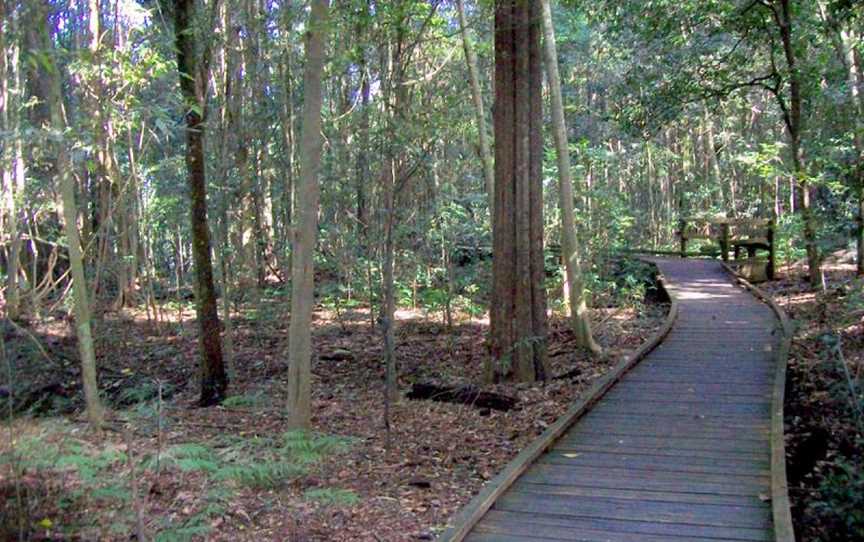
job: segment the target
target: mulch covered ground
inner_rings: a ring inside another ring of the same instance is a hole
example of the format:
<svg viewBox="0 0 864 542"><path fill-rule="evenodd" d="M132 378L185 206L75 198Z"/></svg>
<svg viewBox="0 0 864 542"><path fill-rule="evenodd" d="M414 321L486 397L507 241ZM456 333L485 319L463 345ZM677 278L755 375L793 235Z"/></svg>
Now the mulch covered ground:
<svg viewBox="0 0 864 542"><path fill-rule="evenodd" d="M157 327L135 312L106 316L96 331L103 387L115 405L108 431L98 434L88 431L78 411L76 359L68 321L51 320L28 331L4 329L12 370L0 382L27 382L30 388L48 387L42 402L29 407L40 412L68 411L68 415L12 419L0 440L0 533L0 539L15 539L20 531L33 540L127 540L137 532L164 540L430 540L456 511L528 443L564 412L574 399L626 353L638 347L662 322L667 306L654 304L640 309L605 309L594 311L598 335L609 355L593 360L574 350L573 337L560 317L551 320L549 352L554 374L571 376L538 384L503 384L481 388L517 398L517 407L505 412L456 404L402 399L393 406L389 439L384 427L382 341L363 311L316 312L314 342L318 359L313 366L314 436L286 435L284 413L287 368L285 356L288 318L279 299L265 299L254 308L246 307L235 316L232 398L221 408L194 409L196 341L191 311L184 312L185 326L169 321ZM406 310L399 313L397 349L402 395L415 383L468 384L481 382L487 323L463 318L450 331L436 317ZM35 338L45 347L44 355L35 349Z"/></svg>

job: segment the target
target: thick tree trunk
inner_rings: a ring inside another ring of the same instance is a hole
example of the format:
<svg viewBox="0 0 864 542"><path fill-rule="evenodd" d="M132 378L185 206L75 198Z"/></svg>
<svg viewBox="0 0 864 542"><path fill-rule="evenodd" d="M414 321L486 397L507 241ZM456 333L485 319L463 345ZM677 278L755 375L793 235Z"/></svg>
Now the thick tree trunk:
<svg viewBox="0 0 864 542"><path fill-rule="evenodd" d="M325 50L328 28L328 0L312 0L310 17L306 38L306 65L304 69L304 100L302 116L301 149L301 159L298 198L298 225L293 249L291 315L289 332L288 417L290 426L296 428L309 428L311 421L311 332L314 280L313 257L316 244L317 222L320 189L318 183L322 146L321 130L322 84Z"/></svg>
<svg viewBox="0 0 864 542"><path fill-rule="evenodd" d="M479 71L477 58L466 20L463 0L457 0L457 6L464 53L468 70L469 79L475 111L475 120L477 125L479 144L479 150L488 198L490 213L490 217L494 217L495 172L493 155L487 132L487 127L485 109L480 81Z"/></svg>
<svg viewBox="0 0 864 542"><path fill-rule="evenodd" d="M55 145L57 181L61 192L65 234L67 239L70 266L73 288L74 315L77 344L81 361L82 379L88 420L95 427L100 427L104 419L104 411L99 396L97 377L95 351L91 327L91 311L88 296L88 286L86 278L78 228L78 211L75 199L75 187L72 171L73 166L66 141L61 137ZM64 134L66 127L60 76L52 55L44 57L50 65L46 72L49 102L50 128L55 134ZM29 43L52 43L47 37L46 18L49 8L42 0L31 9L27 33L42 33L44 41L39 38L32 38ZM51 52L47 50L41 51L31 50L34 54Z"/></svg>
<svg viewBox="0 0 864 542"><path fill-rule="evenodd" d="M186 125L186 157L187 177L191 203L192 254L196 273L196 307L199 330L201 393L200 406L211 406L219 403L224 399L228 384L222 353L219 322L212 267L210 234L207 215L207 203L204 152L204 125L203 112L205 106L204 89L207 79L201 76L196 48L195 19L195 0L174 0L175 34L180 85L184 101Z"/></svg>
<svg viewBox="0 0 864 542"><path fill-rule="evenodd" d="M549 0L541 0L543 24L545 63L552 108L552 116L560 183L559 192L559 202L562 220L562 246L570 311L571 326L576 336L577 345L595 354L599 354L603 351L593 338L580 266L581 259L579 255L574 212L574 196L567 130L564 113L554 28Z"/></svg>
<svg viewBox="0 0 864 542"><path fill-rule="evenodd" d="M547 378L546 339L546 303L543 285L544 269L542 246L542 98L541 94L542 62L540 47L540 11L538 3L519 0L498 0L495 9L496 102L494 112L496 141L495 152L495 213L493 237L493 286L490 315L490 344L491 358L487 364L486 375L488 380L512 379L527 381Z"/></svg>

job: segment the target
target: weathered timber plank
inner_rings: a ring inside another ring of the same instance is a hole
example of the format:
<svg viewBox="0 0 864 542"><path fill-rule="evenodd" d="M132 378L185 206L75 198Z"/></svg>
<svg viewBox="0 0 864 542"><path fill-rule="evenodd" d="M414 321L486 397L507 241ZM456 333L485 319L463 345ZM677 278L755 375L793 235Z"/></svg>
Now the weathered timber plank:
<svg viewBox="0 0 864 542"><path fill-rule="evenodd" d="M637 421L629 420L624 417L618 420L609 416L595 416L579 424L578 428L571 433L572 436L606 434L628 436L637 436L667 438L690 438L716 440L721 439L750 440L765 444L769 443L770 431L768 427L729 427L708 423L711 421L694 419L673 426L666 423L664 419L654 420L649 420L644 423ZM586 436L585 441L590 442L591 438Z"/></svg>
<svg viewBox="0 0 864 542"><path fill-rule="evenodd" d="M560 444L555 447L556 451L578 452L623 453L634 455L640 455L665 456L669 457L722 459L723 458L738 458L752 460L757 462L770 461L770 454L768 450L752 451L696 450L686 450L671 448L638 447L627 444L615 442L604 444L587 441L574 444Z"/></svg>
<svg viewBox="0 0 864 542"><path fill-rule="evenodd" d="M488 517L488 522L483 521L483 525L493 525L500 521L521 521L528 524L567 527L577 532L584 530L596 530L601 532L631 534L638 540L635 535L654 535L670 537L681 537L685 540L698 537L704 537L729 540L742 540L756 542L765 542L770 540L768 533L761 529L729 528L710 526L687 525L668 523L630 521L597 518L577 518L547 514L529 514L492 510ZM670 538L670 542L674 542L678 539Z"/></svg>
<svg viewBox="0 0 864 542"><path fill-rule="evenodd" d="M730 395L707 397L703 394L683 389L676 390L677 395L671 397L668 392L664 394L659 392L642 390L636 387L626 388L617 388L605 396L608 402L629 401L637 402L642 401L667 403L672 402L691 404L740 404L771 405L771 397L766 395Z"/></svg>
<svg viewBox="0 0 864 542"><path fill-rule="evenodd" d="M679 393L683 392L717 398L740 395L749 396L770 397L770 390L766 390L763 385L753 384L742 384L731 388L721 383L709 383L682 387L680 384L665 382L639 382L628 378L615 387L614 391L624 390L635 391L641 391L660 394L667 396L671 393Z"/></svg>
<svg viewBox="0 0 864 542"><path fill-rule="evenodd" d="M524 542L528 540L557 540L571 542L719 542L730 541L735 539L726 539L688 536L683 538L672 535L663 535L607 531L581 528L575 530L572 526L546 525L539 523L511 520L495 522L482 522L467 540L478 542Z"/></svg>
<svg viewBox="0 0 864 542"><path fill-rule="evenodd" d="M676 482L699 482L738 485L744 487L767 488L771 477L767 474L741 474L727 473L721 474L678 472L659 470L633 470L625 468L607 467L601 471L590 467L563 465L559 464L553 465L542 463L536 463L525 476L536 473L538 476L557 475L563 480L595 479L599 477L631 477L637 479L653 480L658 481L662 480Z"/></svg>
<svg viewBox="0 0 864 542"><path fill-rule="evenodd" d="M628 420L629 417L635 417L635 413L607 410L602 413L598 413L586 427L593 427L594 421L607 424L599 429L585 429L584 433L594 434L615 434L635 436L718 440L710 434L712 430L719 432L728 431L742 435L742 441L749 434L751 439L760 440L765 434L766 427L764 422L755 417L740 417L735 419L723 416L663 414L657 413L641 413L637 420ZM679 434L678 428L667 425L677 423L681 429L692 430L692 434ZM571 434L578 435L584 432L581 426Z"/></svg>
<svg viewBox="0 0 864 542"><path fill-rule="evenodd" d="M662 523L679 523L721 527L770 528L771 517L768 509L761 510L750 507L743 507L728 505L623 500L593 497L550 495L543 496L531 493L523 493L516 488L501 497L495 506L496 510L581 517L592 517L633 521L646 521Z"/></svg>
<svg viewBox="0 0 864 542"><path fill-rule="evenodd" d="M767 304L775 314L783 331L783 339L776 355L776 371L772 389L773 404L771 415L771 460L772 466L771 493L773 528L776 542L795 542L794 526L792 522L786 471L786 461L784 431L784 410L786 375L788 358L794 332L792 324L788 317L770 295L742 278L737 276L738 281L751 292ZM723 266L731 274L735 273L727 266Z"/></svg>
<svg viewBox="0 0 864 542"><path fill-rule="evenodd" d="M729 473L746 475L750 474L766 476L770 475L770 462L757 463L750 460L730 460L695 458L673 458L661 456L655 456L620 454L608 454L586 453L553 450L538 460L538 464L558 464L585 467L618 468L626 468L636 470L706 473L720 474Z"/></svg>
<svg viewBox="0 0 864 542"><path fill-rule="evenodd" d="M612 443L628 444L636 447L649 448L660 448L688 450L746 451L753 452L763 451L766 445L762 442L749 440L720 441L716 439L706 438L663 436L619 435L612 433L599 431L593 434L587 433L581 433L564 437L561 441L562 446L573 444L578 444L585 441L595 444ZM590 439L585 439L584 435L590 435Z"/></svg>
<svg viewBox="0 0 864 542"><path fill-rule="evenodd" d="M751 507L763 510L769 509L769 505L754 495L743 496L737 495L704 494L696 493L665 491L638 490L611 488L600 488L591 486L555 485L536 483L519 483L519 490L523 492L536 493L542 495L564 495L594 497L602 497L629 500L683 503L722 504Z"/></svg>
<svg viewBox="0 0 864 542"><path fill-rule="evenodd" d="M761 420L766 418L770 413L769 405L713 403L648 402L611 401L603 403L604 412L634 413L639 412L651 414L677 414L682 415L743 418Z"/></svg>

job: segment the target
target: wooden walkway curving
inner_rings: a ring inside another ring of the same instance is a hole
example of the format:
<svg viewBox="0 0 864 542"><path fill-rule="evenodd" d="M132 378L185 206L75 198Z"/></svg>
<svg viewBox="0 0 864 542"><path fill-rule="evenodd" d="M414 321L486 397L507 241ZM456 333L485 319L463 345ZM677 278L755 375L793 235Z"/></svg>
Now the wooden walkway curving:
<svg viewBox="0 0 864 542"><path fill-rule="evenodd" d="M501 492L482 505L482 494L469 507L479 505L467 527L452 526L443 538L476 542L550 540L594 542L667 542L774 541L775 537L771 500L772 489L772 400L783 331L771 308L737 285L718 262L693 260L656 260L671 296L677 300L677 319L663 342L647 355L574 424L562 430L552 446L532 456ZM471 516L463 512L460 522Z"/></svg>

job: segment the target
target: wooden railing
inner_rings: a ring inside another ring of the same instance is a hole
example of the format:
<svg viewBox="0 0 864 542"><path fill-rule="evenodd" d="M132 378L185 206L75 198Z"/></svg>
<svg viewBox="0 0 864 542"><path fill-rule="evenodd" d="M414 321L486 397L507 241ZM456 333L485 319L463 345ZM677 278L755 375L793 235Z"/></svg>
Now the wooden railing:
<svg viewBox="0 0 864 542"><path fill-rule="evenodd" d="M775 230L776 225L773 219L736 219L717 217L713 218L695 217L684 217L679 222L680 257L688 257L687 245L689 241L699 239L712 241L719 247L720 255L724 262L750 268L745 274L757 279L762 273L763 265L765 278L770 280L774 278L776 263ZM760 259L758 253L761 249L767 253L766 259ZM747 251L747 260L740 259L742 249ZM730 262L730 251L735 259Z"/></svg>

